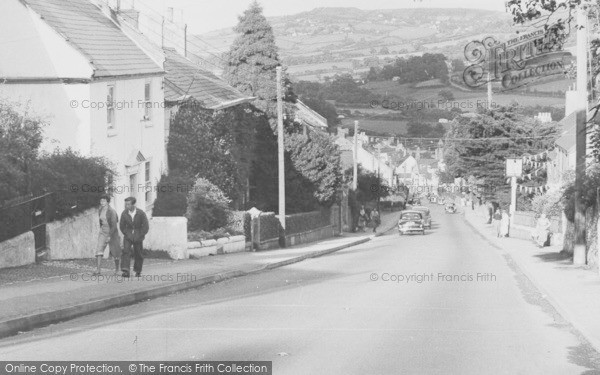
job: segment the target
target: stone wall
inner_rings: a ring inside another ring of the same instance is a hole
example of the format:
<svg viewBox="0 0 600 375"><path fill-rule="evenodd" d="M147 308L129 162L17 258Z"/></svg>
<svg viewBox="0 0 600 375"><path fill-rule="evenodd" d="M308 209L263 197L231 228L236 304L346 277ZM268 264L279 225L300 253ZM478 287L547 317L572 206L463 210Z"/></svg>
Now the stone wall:
<svg viewBox="0 0 600 375"><path fill-rule="evenodd" d="M308 243L325 239L330 238L334 236L334 229L331 225L326 227L320 228L305 232L289 235L285 237L285 241L286 247L289 246L300 245L298 244Z"/></svg>
<svg viewBox="0 0 600 375"><path fill-rule="evenodd" d="M187 234L187 219L184 217L153 217L149 219L149 232L146 237L144 243L144 248L153 251L167 251L172 259L186 259L190 257L187 251L188 247Z"/></svg>
<svg viewBox="0 0 600 375"><path fill-rule="evenodd" d="M94 258L95 249L97 242L99 231L99 220L97 208L93 208L73 217L49 223L46 230L47 240L48 256L50 260Z"/></svg>
<svg viewBox="0 0 600 375"><path fill-rule="evenodd" d="M10 267L17 267L35 263L36 259L35 241L33 232L30 231L0 243L0 269Z"/></svg>

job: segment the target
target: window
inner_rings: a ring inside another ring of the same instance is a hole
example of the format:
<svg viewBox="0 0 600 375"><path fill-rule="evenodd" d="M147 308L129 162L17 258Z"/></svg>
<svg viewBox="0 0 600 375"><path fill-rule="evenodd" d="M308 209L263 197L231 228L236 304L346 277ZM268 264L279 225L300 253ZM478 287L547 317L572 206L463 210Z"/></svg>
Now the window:
<svg viewBox="0 0 600 375"><path fill-rule="evenodd" d="M151 202L152 197L151 190L152 192L151 181L150 166L150 162L146 162L145 165L145 184L146 188L145 197L146 204L149 205L153 202Z"/></svg>
<svg viewBox="0 0 600 375"><path fill-rule="evenodd" d="M152 119L151 118L152 111L151 92L151 82L147 82L145 83L144 102L144 114L143 119L147 121Z"/></svg>
<svg viewBox="0 0 600 375"><path fill-rule="evenodd" d="M114 128L115 120L114 95L115 89L114 85L108 85L107 88L107 122L108 128Z"/></svg>

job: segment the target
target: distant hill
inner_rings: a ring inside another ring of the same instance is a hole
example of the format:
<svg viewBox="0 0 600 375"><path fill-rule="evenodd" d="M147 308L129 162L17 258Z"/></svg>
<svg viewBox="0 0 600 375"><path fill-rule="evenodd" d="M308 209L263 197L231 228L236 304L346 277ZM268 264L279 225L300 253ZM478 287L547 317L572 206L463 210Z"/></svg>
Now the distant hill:
<svg viewBox="0 0 600 375"><path fill-rule="evenodd" d="M437 9L427 8L405 9L365 10L354 8L317 8L310 11L287 16L268 18L274 29L281 56L286 64L290 67L289 72L294 76L312 76L314 80L327 74L348 72L354 74L366 71L372 66L380 66L395 57L428 52L444 53L450 57L460 57L467 42L490 35L505 39L514 32L510 15L502 12L474 9ZM222 62L222 53L226 52L236 36L231 27L190 37L190 51L219 66Z"/></svg>

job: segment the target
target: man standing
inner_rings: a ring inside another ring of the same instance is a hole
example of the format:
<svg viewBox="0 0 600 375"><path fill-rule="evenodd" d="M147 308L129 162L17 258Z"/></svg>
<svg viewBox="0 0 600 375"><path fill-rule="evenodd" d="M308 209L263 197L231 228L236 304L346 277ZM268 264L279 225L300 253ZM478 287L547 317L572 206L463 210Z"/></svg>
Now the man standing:
<svg viewBox="0 0 600 375"><path fill-rule="evenodd" d="M143 241L149 230L149 225L147 217L144 211L136 208L136 199L132 197L125 198L125 209L121 215L120 226L120 230L124 235L122 261L122 265L123 277L129 277L130 269L130 261L133 247L134 265L134 271L137 278L141 275L143 260Z"/></svg>

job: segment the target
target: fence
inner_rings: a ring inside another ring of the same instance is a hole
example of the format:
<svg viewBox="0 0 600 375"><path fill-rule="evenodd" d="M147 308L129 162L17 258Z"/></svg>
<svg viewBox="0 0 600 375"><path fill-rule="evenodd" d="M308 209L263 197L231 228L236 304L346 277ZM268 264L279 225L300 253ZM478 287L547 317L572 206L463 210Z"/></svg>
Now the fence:
<svg viewBox="0 0 600 375"><path fill-rule="evenodd" d="M275 248L290 243L290 238L292 244L297 244L303 242L307 242L314 238L319 239L325 236L333 236L335 230L332 221L332 211L328 209L327 210L317 211L290 215L286 215L286 225L285 236L277 216L274 212L261 213L259 217L252 221L252 232L254 233L253 242L255 247L261 250Z"/></svg>
<svg viewBox="0 0 600 375"><path fill-rule="evenodd" d="M27 232L32 231L34 235L36 253L42 252L46 246L46 224L55 219L56 213L56 201L57 193L48 193L41 196L22 198L15 202L10 203L0 208L0 242L13 238Z"/></svg>
<svg viewBox="0 0 600 375"><path fill-rule="evenodd" d="M67 191L56 191L37 196L29 196L16 199L5 203L0 209L0 243L30 231L34 233L36 254L40 255L45 251L47 238L46 225L55 220L70 216L88 207L88 205L80 204L77 196Z"/></svg>

